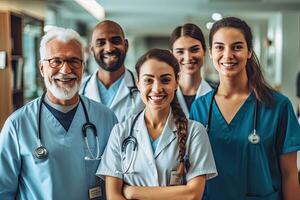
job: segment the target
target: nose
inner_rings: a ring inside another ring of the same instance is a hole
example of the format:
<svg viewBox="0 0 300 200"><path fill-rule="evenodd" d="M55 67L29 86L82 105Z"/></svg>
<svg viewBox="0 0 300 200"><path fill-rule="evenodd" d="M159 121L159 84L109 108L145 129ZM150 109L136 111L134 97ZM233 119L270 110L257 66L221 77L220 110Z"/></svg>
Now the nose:
<svg viewBox="0 0 300 200"><path fill-rule="evenodd" d="M63 65L60 69L60 73L64 74L68 74L72 72L72 70L68 62L65 61L63 64Z"/></svg>
<svg viewBox="0 0 300 200"><path fill-rule="evenodd" d="M152 85L152 89L153 91L158 93L162 91L163 88L161 83L157 81L153 83L155 84Z"/></svg>
<svg viewBox="0 0 300 200"><path fill-rule="evenodd" d="M106 42L105 47L104 45L104 49L106 52L110 52L113 51L114 47L112 43L110 42Z"/></svg>
<svg viewBox="0 0 300 200"><path fill-rule="evenodd" d="M184 52L183 56L183 60L186 64L187 63L192 59L192 57L191 53L187 50L185 51Z"/></svg>
<svg viewBox="0 0 300 200"><path fill-rule="evenodd" d="M225 48L223 55L224 58L228 58L229 59L233 58L234 52L229 48Z"/></svg>

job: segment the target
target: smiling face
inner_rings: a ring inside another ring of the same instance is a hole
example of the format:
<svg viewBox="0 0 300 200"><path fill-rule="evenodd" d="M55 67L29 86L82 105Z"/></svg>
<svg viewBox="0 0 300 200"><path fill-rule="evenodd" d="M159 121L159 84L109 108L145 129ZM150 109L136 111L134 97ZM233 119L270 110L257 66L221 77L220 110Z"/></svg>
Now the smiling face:
<svg viewBox="0 0 300 200"><path fill-rule="evenodd" d="M188 36L181 36L174 42L172 50L173 54L176 58L180 65L180 71L181 73L193 75L193 74L198 73L200 74L200 69L203 64L203 61L205 53L201 43L200 41Z"/></svg>
<svg viewBox="0 0 300 200"><path fill-rule="evenodd" d="M220 77L227 77L232 78L241 75L246 75L246 67L247 61L251 56L252 52L248 49L246 41L244 36L240 30L235 28L221 28L217 31L216 31L212 38L212 45L210 51L210 55L216 70L218 71Z"/></svg>
<svg viewBox="0 0 300 200"><path fill-rule="evenodd" d="M174 70L171 66L164 62L153 59L149 59L141 65L137 86L140 91L142 99L147 109L151 110L162 111L168 111L171 103L174 97L175 91L177 87L177 81L176 76Z"/></svg>
<svg viewBox="0 0 300 200"><path fill-rule="evenodd" d="M106 71L113 72L119 69L124 66L124 62L126 55L128 47L128 41L124 38L124 34L120 27L116 24L112 22L105 22L98 25L94 30L90 47L96 61L100 67Z"/></svg>
<svg viewBox="0 0 300 200"><path fill-rule="evenodd" d="M71 40L66 43L56 39L54 39L49 41L46 45L46 50L45 59L40 62L40 72L44 80L47 92L55 102L54 103L62 102L68 100L77 99L77 96L83 72L83 65L81 61L83 58L81 45L75 40ZM49 59L57 58L53 60L55 60L59 58L65 61L61 67L55 68L51 68L49 61L45 61ZM80 64L78 68L72 67L73 60L80 60Z"/></svg>

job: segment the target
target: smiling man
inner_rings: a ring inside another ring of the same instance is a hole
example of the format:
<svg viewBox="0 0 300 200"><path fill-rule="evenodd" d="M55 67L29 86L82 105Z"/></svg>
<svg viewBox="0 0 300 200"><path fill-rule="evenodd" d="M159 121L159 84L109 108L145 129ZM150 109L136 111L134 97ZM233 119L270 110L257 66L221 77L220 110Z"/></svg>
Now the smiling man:
<svg viewBox="0 0 300 200"><path fill-rule="evenodd" d="M101 103L113 110L117 117L120 123L132 115L137 113L143 109L143 104L136 86L134 76L132 72L125 68L124 62L128 49L128 41L125 37L124 32L120 25L113 21L105 20L96 25L93 32L90 45L90 49L99 67L99 69L87 78L82 85L81 93L89 98Z"/></svg>
<svg viewBox="0 0 300 200"><path fill-rule="evenodd" d="M95 173L112 128L117 121L115 114L104 106L85 97L79 97L78 92L84 68L83 49L78 33L72 30L57 27L49 31L41 40L40 53L41 59L39 68L46 87L46 92L40 97L34 100L15 112L7 119L0 135L0 199L55 199L59 200L72 199L84 200L91 199L105 200L104 182L97 179Z"/></svg>

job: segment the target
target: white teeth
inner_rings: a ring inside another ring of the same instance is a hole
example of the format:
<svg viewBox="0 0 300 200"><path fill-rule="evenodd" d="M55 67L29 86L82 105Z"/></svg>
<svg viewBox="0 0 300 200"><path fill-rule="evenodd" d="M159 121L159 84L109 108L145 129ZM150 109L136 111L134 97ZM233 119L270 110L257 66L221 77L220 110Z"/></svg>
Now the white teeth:
<svg viewBox="0 0 300 200"><path fill-rule="evenodd" d="M66 78L68 79L64 78L66 79L54 79L54 80L63 82L67 82L73 80L75 80L75 78Z"/></svg>
<svg viewBox="0 0 300 200"><path fill-rule="evenodd" d="M150 96L149 98L153 100L160 100L164 98L164 96Z"/></svg>
<svg viewBox="0 0 300 200"><path fill-rule="evenodd" d="M225 67L232 67L236 65L236 63L223 63L221 64Z"/></svg>

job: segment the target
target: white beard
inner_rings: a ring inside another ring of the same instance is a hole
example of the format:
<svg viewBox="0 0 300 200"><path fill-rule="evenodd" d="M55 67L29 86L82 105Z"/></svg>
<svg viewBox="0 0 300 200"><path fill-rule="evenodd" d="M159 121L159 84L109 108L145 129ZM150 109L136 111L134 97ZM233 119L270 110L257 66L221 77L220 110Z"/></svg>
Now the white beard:
<svg viewBox="0 0 300 200"><path fill-rule="evenodd" d="M71 76L74 77L74 76L77 77L73 74L69 75L63 75L59 74L57 75L52 77L52 82L51 84L48 78L49 77L44 76L44 82L47 89L48 90L58 99L63 100L68 100L74 97L79 90L81 80L75 82L75 84L71 87L62 87L58 86L54 80L54 78L58 77L62 78L66 78Z"/></svg>

